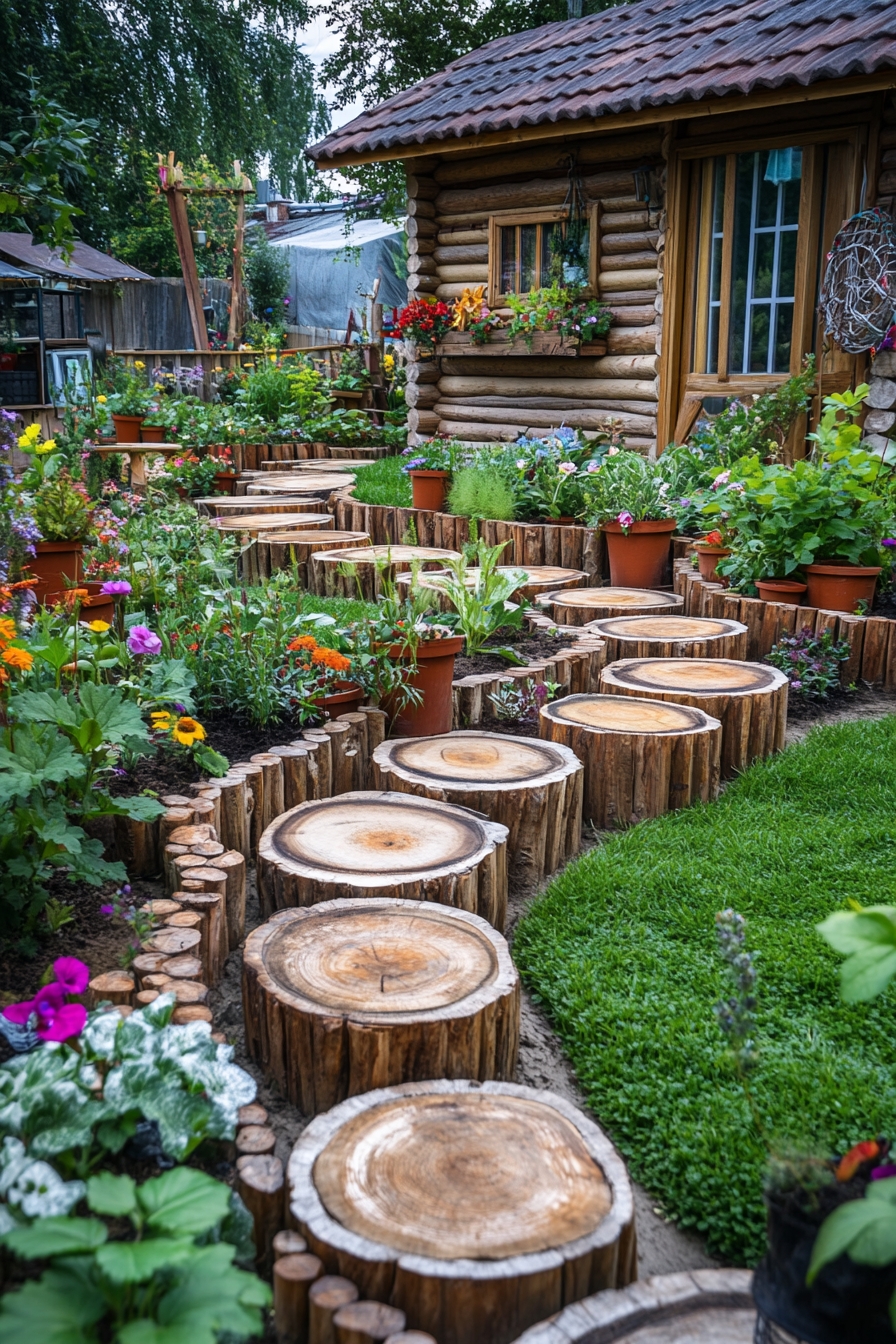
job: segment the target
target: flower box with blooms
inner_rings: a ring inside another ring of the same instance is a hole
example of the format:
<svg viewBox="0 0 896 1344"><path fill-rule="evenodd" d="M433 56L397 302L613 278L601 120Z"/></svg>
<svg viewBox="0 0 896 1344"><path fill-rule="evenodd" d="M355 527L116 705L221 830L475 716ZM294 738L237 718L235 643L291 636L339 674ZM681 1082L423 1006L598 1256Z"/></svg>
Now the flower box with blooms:
<svg viewBox="0 0 896 1344"><path fill-rule="evenodd" d="M406 340L413 340L424 353L432 353L444 334L450 330L453 317L452 311L445 303L432 298L412 300L399 314L396 324L401 335Z"/></svg>

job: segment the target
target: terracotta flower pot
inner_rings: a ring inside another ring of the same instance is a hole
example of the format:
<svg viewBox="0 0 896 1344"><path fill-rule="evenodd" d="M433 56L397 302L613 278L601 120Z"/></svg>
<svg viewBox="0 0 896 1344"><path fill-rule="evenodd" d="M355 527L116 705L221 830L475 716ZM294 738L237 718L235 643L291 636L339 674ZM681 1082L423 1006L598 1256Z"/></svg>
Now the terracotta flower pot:
<svg viewBox="0 0 896 1344"><path fill-rule="evenodd" d="M697 554L699 570L701 577L708 581L721 582L728 587L727 577L719 575L717 571L718 561L731 554L731 549L721 545L713 545L700 542L696 542L694 548Z"/></svg>
<svg viewBox="0 0 896 1344"><path fill-rule="evenodd" d="M345 713L356 712L360 707L366 696L365 689L353 681L343 680L335 683L337 689L323 696L314 698L313 702L327 718L333 718Z"/></svg>
<svg viewBox="0 0 896 1344"><path fill-rule="evenodd" d="M85 581L80 585L87 589L89 596L81 601L80 616L81 623L88 623L96 620L107 622L110 626L114 623L115 605L113 596L101 593L102 581Z"/></svg>
<svg viewBox="0 0 896 1344"><path fill-rule="evenodd" d="M231 472L215 472L215 481L216 487L220 493L232 496L235 492L235 486L237 478L236 474Z"/></svg>
<svg viewBox="0 0 896 1344"><path fill-rule="evenodd" d="M446 471L421 469L408 471L412 484L413 508L439 512L444 511L450 478L450 473Z"/></svg>
<svg viewBox="0 0 896 1344"><path fill-rule="evenodd" d="M112 414L111 418L115 428L116 442L125 443L139 443L142 424L145 416L131 416Z"/></svg>
<svg viewBox="0 0 896 1344"><path fill-rule="evenodd" d="M833 610L852 613L860 602L865 602L870 609L874 596L877 579L882 567L865 567L846 564L828 564L820 563L805 566L808 588L808 605L823 610Z"/></svg>
<svg viewBox="0 0 896 1344"><path fill-rule="evenodd" d="M765 601L781 602L799 605L800 598L806 591L807 585L801 581L782 579L757 580L756 585L760 598Z"/></svg>
<svg viewBox="0 0 896 1344"><path fill-rule="evenodd" d="M73 541L38 541L36 545L36 555L28 562L31 574L40 580L33 590L39 604L52 605L61 600L66 588L79 584L82 573L83 543Z"/></svg>
<svg viewBox="0 0 896 1344"><path fill-rule="evenodd" d="M390 720L390 732L397 737L423 737L447 733L452 729L453 711L452 685L455 658L462 648L464 640L461 635L419 642L416 653L417 671L409 680L408 685L422 692L423 698L419 705L408 703L399 709L400 693L386 697L382 705ZM411 655L399 644L389 646L389 657L394 661L411 662Z"/></svg>
<svg viewBox="0 0 896 1344"><path fill-rule="evenodd" d="M636 521L629 525L626 536L620 523L613 521L602 524L601 529L606 536L610 570L610 581L613 586L651 589L660 586L664 579L669 558L672 534L677 526L676 519L668 519Z"/></svg>
<svg viewBox="0 0 896 1344"><path fill-rule="evenodd" d="M140 441L147 443L162 443L166 442L166 430L164 426L150 426L143 423L140 428Z"/></svg>

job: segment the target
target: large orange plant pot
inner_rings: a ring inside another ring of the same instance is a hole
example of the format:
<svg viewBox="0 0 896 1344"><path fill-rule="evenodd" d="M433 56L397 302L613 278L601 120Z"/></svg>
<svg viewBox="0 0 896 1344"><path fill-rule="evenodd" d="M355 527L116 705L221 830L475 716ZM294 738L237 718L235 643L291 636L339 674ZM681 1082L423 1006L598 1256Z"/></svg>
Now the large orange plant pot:
<svg viewBox="0 0 896 1344"><path fill-rule="evenodd" d="M601 529L606 537L610 570L611 586L654 589L663 584L670 555L671 537L677 525L676 519L669 519L636 521L630 524L626 535L621 524L615 521L602 524Z"/></svg>
<svg viewBox="0 0 896 1344"><path fill-rule="evenodd" d="M36 545L36 555L28 562L31 575L39 579L34 591L38 602L43 605L52 605L62 600L66 588L76 586L81 579L82 571L83 546L81 542L69 541L38 541Z"/></svg>
<svg viewBox="0 0 896 1344"><path fill-rule="evenodd" d="M453 719L453 703L452 686L455 658L462 648L464 640L461 635L418 643L416 654L417 669L407 683L422 692L422 702L418 705L408 703L399 709L401 697L396 693L385 698L382 707L390 717L390 734L396 737L422 737L443 734L451 731ZM410 655L397 643L389 648L389 656L395 661L411 662Z"/></svg>
<svg viewBox="0 0 896 1344"><path fill-rule="evenodd" d="M142 424L145 417L141 416L132 416L112 414L112 419L115 429L116 442L123 443L139 443Z"/></svg>
<svg viewBox="0 0 896 1344"><path fill-rule="evenodd" d="M805 570L808 587L807 605L822 610L831 610L853 613L861 602L869 610L873 601L877 579L882 567L865 567L846 564L819 564L806 565Z"/></svg>

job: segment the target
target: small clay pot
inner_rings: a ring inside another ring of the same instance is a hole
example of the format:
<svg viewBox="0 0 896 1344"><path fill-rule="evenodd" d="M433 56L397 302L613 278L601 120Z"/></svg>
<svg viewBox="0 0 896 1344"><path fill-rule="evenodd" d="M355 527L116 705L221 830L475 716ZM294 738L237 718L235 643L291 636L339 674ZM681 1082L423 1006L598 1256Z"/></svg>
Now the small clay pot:
<svg viewBox="0 0 896 1344"><path fill-rule="evenodd" d="M869 610L873 601L877 579L882 567L865 567L846 564L830 564L820 563L805 566L808 588L808 605L823 610L831 610L852 613L860 603L865 602Z"/></svg>
<svg viewBox="0 0 896 1344"><path fill-rule="evenodd" d="M726 587L728 584L727 577L719 575L717 571L718 562L731 554L731 549L721 545L714 545L697 541L694 548L698 557L699 572L702 578L709 581L722 582Z"/></svg>
<svg viewBox="0 0 896 1344"><path fill-rule="evenodd" d="M166 442L166 428L163 426L151 426L144 424L140 426L140 440L145 443L162 443Z"/></svg>
<svg viewBox="0 0 896 1344"><path fill-rule="evenodd" d="M757 580L756 585L760 598L765 601L789 603L798 605L802 596L806 591L807 585L801 581L782 579Z"/></svg>
<svg viewBox="0 0 896 1344"><path fill-rule="evenodd" d="M462 635L419 642L416 652L417 670L407 683L422 692L424 697L419 705L409 703L398 709L400 692L385 698L382 707L390 717L390 733L397 737L422 737L439 735L451 731L453 718L452 684L455 658L462 648L464 641ZM411 654L398 643L387 650L393 661L411 662Z"/></svg>
<svg viewBox="0 0 896 1344"><path fill-rule="evenodd" d="M444 512L450 479L450 473L442 470L415 469L408 472L412 485L413 508L438 512Z"/></svg>
<svg viewBox="0 0 896 1344"><path fill-rule="evenodd" d="M610 584L615 587L655 589L663 583L669 559L672 534L677 526L676 519L668 519L635 521L624 532L621 524L615 521L602 524L601 531L606 535L610 572Z"/></svg>
<svg viewBox="0 0 896 1344"><path fill-rule="evenodd" d="M141 429L145 416L137 416L117 415L113 413L111 417L115 428L116 442L123 443L140 443Z"/></svg>
<svg viewBox="0 0 896 1344"><path fill-rule="evenodd" d="M335 682L336 689L323 696L314 698L313 703L319 708L326 718L332 718L342 714L358 711L366 695L365 689L357 683L347 680Z"/></svg>

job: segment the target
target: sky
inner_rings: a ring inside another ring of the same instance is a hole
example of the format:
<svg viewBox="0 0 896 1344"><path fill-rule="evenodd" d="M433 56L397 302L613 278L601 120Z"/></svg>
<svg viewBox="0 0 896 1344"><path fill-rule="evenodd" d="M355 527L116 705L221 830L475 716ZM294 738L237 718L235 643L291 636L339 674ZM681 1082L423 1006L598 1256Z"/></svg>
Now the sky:
<svg viewBox="0 0 896 1344"><path fill-rule="evenodd" d="M339 44L338 36L327 31L325 21L318 14L303 31L303 48L316 67L320 66L326 58L335 52ZM333 106L335 91L332 86L325 86L323 91L329 105L333 130L344 124L362 112L362 101L358 99L338 111Z"/></svg>

